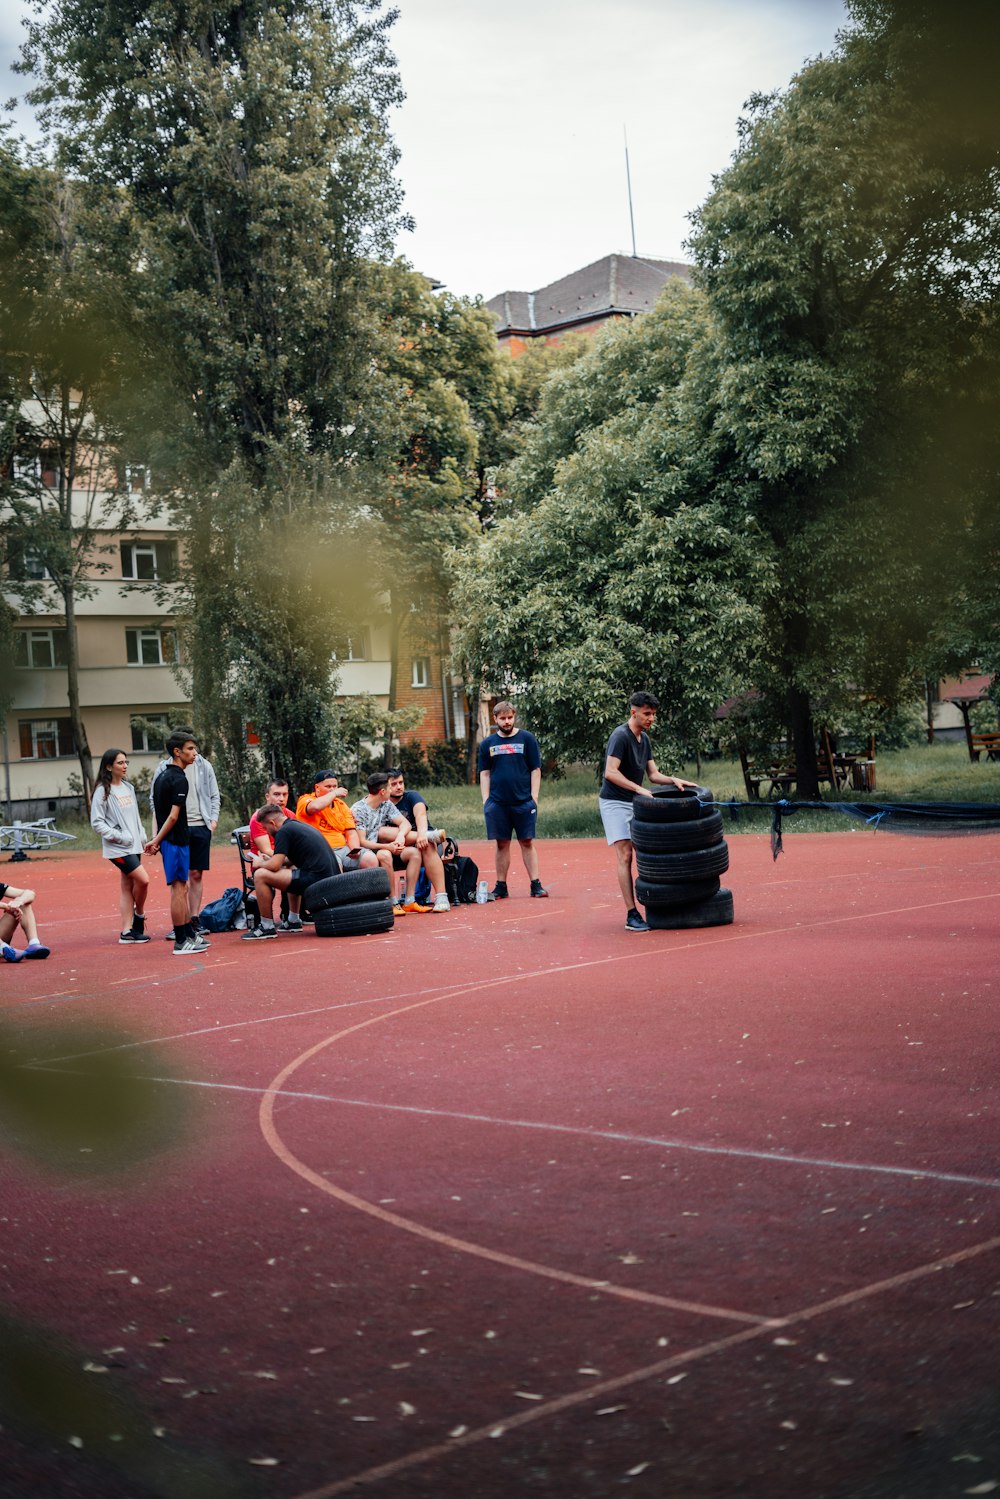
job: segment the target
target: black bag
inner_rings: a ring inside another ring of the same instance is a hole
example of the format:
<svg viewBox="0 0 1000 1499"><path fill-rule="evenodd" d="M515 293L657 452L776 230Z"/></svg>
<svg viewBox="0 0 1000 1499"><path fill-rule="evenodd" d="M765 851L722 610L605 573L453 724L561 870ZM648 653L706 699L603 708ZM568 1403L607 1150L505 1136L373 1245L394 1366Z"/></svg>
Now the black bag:
<svg viewBox="0 0 1000 1499"><path fill-rule="evenodd" d="M479 876L478 866L467 856L458 855L444 864L445 887L451 906L476 902L476 893Z"/></svg>

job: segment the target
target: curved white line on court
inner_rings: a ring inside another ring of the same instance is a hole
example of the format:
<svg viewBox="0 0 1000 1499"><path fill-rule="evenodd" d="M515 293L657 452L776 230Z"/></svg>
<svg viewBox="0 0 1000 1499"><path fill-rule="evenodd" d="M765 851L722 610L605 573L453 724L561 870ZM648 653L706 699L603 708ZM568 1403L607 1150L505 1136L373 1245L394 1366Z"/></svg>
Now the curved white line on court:
<svg viewBox="0 0 1000 1499"><path fill-rule="evenodd" d="M309 1184L337 1200L392 1227L441 1245L445 1248L543 1278L617 1298L761 1327L782 1325L782 1320L660 1295L583 1276L515 1256L434 1229L386 1209L335 1185L296 1156L281 1138L274 1121L274 1104L281 1098L284 1084L301 1066L337 1042L364 1029L433 1004L493 987L496 981L488 981L445 996L437 996L368 1019L334 1034L306 1050L282 1069L265 1091L259 1110L260 1126L266 1142L280 1161Z"/></svg>

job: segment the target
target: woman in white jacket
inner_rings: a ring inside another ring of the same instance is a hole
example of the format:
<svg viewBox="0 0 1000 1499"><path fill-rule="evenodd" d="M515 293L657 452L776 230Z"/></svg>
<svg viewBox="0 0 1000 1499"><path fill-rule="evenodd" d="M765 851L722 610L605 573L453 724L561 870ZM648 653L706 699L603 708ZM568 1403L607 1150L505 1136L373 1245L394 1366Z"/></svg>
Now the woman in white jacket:
<svg viewBox="0 0 1000 1499"><path fill-rule="evenodd" d="M148 875L140 860L147 837L140 820L136 790L127 780L128 758L124 751L112 748L105 751L102 757L91 805L91 824L102 838L102 854L118 868L121 879L121 921L120 944L130 945L150 941L145 929L144 909L149 887Z"/></svg>

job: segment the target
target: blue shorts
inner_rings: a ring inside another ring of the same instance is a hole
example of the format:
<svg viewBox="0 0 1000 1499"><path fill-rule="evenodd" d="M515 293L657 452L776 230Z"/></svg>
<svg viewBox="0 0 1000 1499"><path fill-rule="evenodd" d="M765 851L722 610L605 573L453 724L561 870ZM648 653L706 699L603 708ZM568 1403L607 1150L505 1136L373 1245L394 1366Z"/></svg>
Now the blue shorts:
<svg viewBox="0 0 1000 1499"><path fill-rule="evenodd" d="M189 879L190 865L190 852L187 845L179 845L163 842L160 848L163 864L165 878L168 885L175 883L187 883Z"/></svg>
<svg viewBox="0 0 1000 1499"><path fill-rule="evenodd" d="M513 833L519 841L530 840L535 837L537 810L535 802L531 800L512 805L496 802L489 797L484 805L484 813L487 837L493 841L509 841Z"/></svg>

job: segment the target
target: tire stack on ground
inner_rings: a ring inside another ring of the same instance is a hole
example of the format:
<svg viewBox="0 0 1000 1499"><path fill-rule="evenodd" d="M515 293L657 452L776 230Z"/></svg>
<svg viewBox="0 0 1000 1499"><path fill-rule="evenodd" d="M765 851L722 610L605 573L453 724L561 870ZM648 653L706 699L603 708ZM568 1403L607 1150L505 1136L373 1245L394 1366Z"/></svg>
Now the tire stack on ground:
<svg viewBox="0 0 1000 1499"><path fill-rule="evenodd" d="M319 881L308 887L304 900L307 911L312 916L316 934L325 937L377 934L392 929L394 923L389 876L383 868L346 871Z"/></svg>
<svg viewBox="0 0 1000 1499"><path fill-rule="evenodd" d="M732 891L721 887L721 877L729 868L728 847L722 835L722 813L712 805L712 793L706 789L686 790L671 787L658 789L652 797L638 796L634 799L631 832L638 874L635 884L636 899L645 909L646 922L653 929L686 929L730 924L734 920Z"/></svg>

